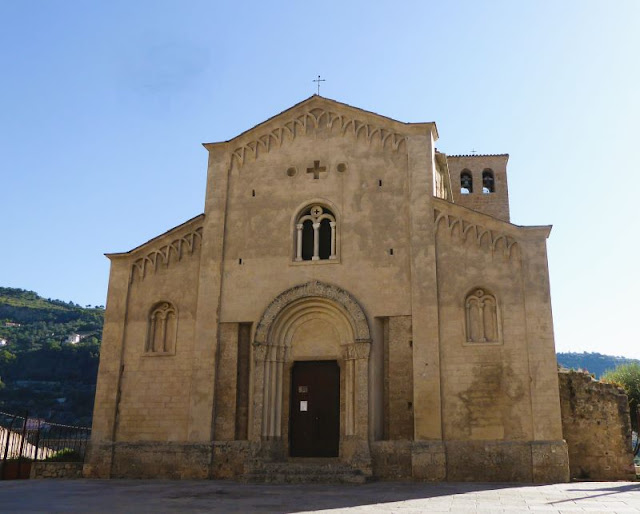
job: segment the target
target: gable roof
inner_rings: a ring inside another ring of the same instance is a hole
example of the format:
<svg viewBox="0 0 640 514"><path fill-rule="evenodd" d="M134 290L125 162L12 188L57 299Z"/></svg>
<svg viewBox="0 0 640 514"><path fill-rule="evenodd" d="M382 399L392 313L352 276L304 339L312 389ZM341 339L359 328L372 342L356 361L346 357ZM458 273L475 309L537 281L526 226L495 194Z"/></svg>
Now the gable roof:
<svg viewBox="0 0 640 514"><path fill-rule="evenodd" d="M438 139L438 132L435 122L412 123L402 122L386 116L370 111L355 107L345 103L314 94L304 100L265 120L246 130L234 137L225 141L206 143L202 144L207 148L213 145L226 144L244 139L251 136L256 132L261 132L266 130L278 120L284 118L288 121L290 117L297 111L304 110L304 107L308 107L308 110L319 108L349 113L353 116L358 116L366 119L370 121L378 120L380 124L392 126L396 131L405 133L416 129L423 130L427 127L431 128L435 139Z"/></svg>
<svg viewBox="0 0 640 514"><path fill-rule="evenodd" d="M159 235L158 235L128 251L122 252L113 252L103 254L110 259L119 258L133 255L155 244L159 243L164 239L174 236L182 231L193 229L195 227L201 226L202 220L204 220L205 214L201 213L179 225L172 228Z"/></svg>

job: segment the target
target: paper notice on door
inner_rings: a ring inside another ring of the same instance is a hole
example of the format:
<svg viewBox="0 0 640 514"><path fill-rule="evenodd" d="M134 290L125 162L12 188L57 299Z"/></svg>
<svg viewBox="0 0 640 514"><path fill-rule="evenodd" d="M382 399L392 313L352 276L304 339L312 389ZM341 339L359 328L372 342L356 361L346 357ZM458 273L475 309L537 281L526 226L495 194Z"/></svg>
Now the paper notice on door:
<svg viewBox="0 0 640 514"><path fill-rule="evenodd" d="M308 402L306 401L300 401L300 412L304 412L308 411Z"/></svg>

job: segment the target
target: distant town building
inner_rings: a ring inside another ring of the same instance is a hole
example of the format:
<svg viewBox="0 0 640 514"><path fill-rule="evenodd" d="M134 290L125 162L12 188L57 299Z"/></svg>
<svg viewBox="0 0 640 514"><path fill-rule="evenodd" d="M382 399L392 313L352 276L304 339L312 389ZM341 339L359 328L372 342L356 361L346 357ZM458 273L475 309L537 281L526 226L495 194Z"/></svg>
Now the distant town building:
<svg viewBox="0 0 640 514"><path fill-rule="evenodd" d="M76 344L80 342L83 338L84 337L77 333L73 333L68 336L65 342L69 344Z"/></svg>
<svg viewBox="0 0 640 514"><path fill-rule="evenodd" d="M5 321L5 327L19 327L22 325L19 323L11 322L7 321L6 323Z"/></svg>
<svg viewBox="0 0 640 514"><path fill-rule="evenodd" d="M67 336L65 343L70 344L76 344L80 342L86 338L92 335L95 335L95 332L91 331L92 332L87 332L73 333Z"/></svg>
<svg viewBox="0 0 640 514"><path fill-rule="evenodd" d="M0 347L3 347L7 345L8 343L9 342L5 339L0 339Z"/></svg>

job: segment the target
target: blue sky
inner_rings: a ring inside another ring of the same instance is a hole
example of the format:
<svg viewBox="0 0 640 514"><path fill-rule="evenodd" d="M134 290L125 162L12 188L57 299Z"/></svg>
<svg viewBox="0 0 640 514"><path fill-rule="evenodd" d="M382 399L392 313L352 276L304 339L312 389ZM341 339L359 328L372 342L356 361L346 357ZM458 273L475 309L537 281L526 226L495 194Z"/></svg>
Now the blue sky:
<svg viewBox="0 0 640 514"><path fill-rule="evenodd" d="M638 121L640 117L640 1L555 1L343 2L64 1L0 0L0 183L2 194L2 250L0 254L0 285L34 290L44 296L93 305L105 303L109 267L104 252L126 251L203 211L207 153L199 143L228 139L315 93L314 77L324 76L322 95L406 122L437 121L440 137L437 147L445 153L510 153L509 176L512 222L524 225L554 224L548 248L557 350L594 351L640 358L640 339L635 317L640 315L638 264L640 221L636 201L639 196Z"/></svg>

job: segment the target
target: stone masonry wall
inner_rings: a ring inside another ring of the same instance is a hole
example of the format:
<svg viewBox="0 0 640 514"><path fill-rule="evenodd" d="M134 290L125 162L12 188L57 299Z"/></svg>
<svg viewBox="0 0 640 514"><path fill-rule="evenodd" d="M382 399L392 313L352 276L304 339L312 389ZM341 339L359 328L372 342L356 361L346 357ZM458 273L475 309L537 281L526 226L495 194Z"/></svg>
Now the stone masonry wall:
<svg viewBox="0 0 640 514"><path fill-rule="evenodd" d="M581 372L562 370L559 374L563 434L568 446L571 478L601 480L635 480L635 475L631 445L631 431L629 410L627 397L622 390L615 386L596 381L588 374Z"/></svg>
<svg viewBox="0 0 640 514"><path fill-rule="evenodd" d="M82 478L83 464L82 462L43 462L37 461L32 463L30 478L35 479L53 478L70 479L77 479Z"/></svg>

